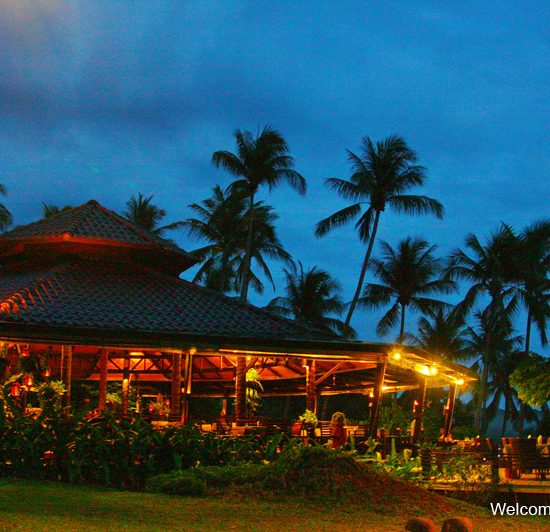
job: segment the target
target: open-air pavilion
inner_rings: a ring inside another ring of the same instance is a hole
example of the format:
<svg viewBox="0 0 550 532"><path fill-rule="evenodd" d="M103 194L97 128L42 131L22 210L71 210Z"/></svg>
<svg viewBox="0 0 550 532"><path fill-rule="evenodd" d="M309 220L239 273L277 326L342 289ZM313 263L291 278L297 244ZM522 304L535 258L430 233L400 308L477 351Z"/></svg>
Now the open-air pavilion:
<svg viewBox="0 0 550 532"><path fill-rule="evenodd" d="M122 410L128 413L128 387L169 389L172 418L188 422L188 396L225 397L236 394L236 421L245 417L245 374L252 366L258 371L266 396L304 395L304 406L314 412L319 395L357 393L369 395L370 434L375 434L380 403L384 393L418 389L416 418L421 421L427 387L449 387L449 395L443 427L446 434L450 431L456 388L472 379L467 369L419 349L388 344L344 340L336 336L272 314L267 311L205 289L179 278L180 273L196 264L197 259L170 242L131 223L94 201L0 235L0 339L12 360L30 355L42 357L52 378L61 379L66 383L66 404L70 406L72 381L98 381L100 410L106 408L107 381L122 382ZM415 431L419 433L421 424L417 421Z"/></svg>

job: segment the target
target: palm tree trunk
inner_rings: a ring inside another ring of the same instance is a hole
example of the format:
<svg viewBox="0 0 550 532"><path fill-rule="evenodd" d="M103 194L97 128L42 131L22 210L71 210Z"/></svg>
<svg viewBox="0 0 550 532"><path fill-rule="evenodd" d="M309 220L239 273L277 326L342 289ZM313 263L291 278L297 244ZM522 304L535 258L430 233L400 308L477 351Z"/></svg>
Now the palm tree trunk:
<svg viewBox="0 0 550 532"><path fill-rule="evenodd" d="M401 304L401 318L400 331L398 339L398 342L401 343L403 342L405 323L405 310L406 306L403 304Z"/></svg>
<svg viewBox="0 0 550 532"><path fill-rule="evenodd" d="M507 425L509 410L509 402L508 397L505 397L505 402L503 420L502 425L501 438L505 436Z"/></svg>
<svg viewBox="0 0 550 532"><path fill-rule="evenodd" d="M530 349L530 338L532 317L531 310L528 308L526 329L525 342L525 347L524 356L526 359L529 355ZM519 434L521 438L523 436L525 415L525 405L521 400L520 404L519 421Z"/></svg>
<svg viewBox="0 0 550 532"><path fill-rule="evenodd" d="M486 418L485 409L486 398L488 382L488 368L487 357L483 362L483 368L482 372L480 396L479 396L477 416L478 424L478 428L481 434L485 429Z"/></svg>
<svg viewBox="0 0 550 532"><path fill-rule="evenodd" d="M348 326L350 322L360 296L369 262L375 240L379 221L380 213L377 209L373 226L370 238L369 243L364 260L355 293L351 302L349 310L345 320L345 325Z"/></svg>
<svg viewBox="0 0 550 532"><path fill-rule="evenodd" d="M251 263L251 257L253 234L253 229L254 221L253 217L254 197L254 192L250 194L249 203L249 219L247 240L246 251L244 260L243 275L241 283L240 299L242 303L246 303L249 283L249 275Z"/></svg>

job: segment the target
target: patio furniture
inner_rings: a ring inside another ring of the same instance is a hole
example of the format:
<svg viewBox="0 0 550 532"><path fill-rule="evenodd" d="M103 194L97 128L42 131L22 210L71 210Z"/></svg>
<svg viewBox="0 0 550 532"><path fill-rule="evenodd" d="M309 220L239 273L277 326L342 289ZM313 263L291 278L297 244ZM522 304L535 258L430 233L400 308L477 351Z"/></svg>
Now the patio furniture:
<svg viewBox="0 0 550 532"><path fill-rule="evenodd" d="M519 473L520 479L522 474L532 471L534 471L537 478L544 480L550 467L550 460L538 452L536 440L532 438L510 438L512 454L511 452L512 465L512 469Z"/></svg>

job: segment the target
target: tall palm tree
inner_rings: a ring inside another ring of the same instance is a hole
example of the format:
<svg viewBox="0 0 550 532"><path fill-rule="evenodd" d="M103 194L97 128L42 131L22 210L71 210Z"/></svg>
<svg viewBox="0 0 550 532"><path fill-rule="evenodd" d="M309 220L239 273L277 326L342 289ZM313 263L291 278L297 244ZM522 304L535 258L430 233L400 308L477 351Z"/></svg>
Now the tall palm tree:
<svg viewBox="0 0 550 532"><path fill-rule="evenodd" d="M478 345L477 349L482 355L482 371L476 416L476 420L480 431L484 432L487 423L485 410L489 373L489 365L496 356L495 350L501 335L498 330L512 327L512 317L519 305L514 284L514 255L517 248L517 238L511 228L504 223L491 234L483 245L473 233L467 236L465 242L470 255L461 249L454 250L450 256L446 274L451 279L466 281L470 284L464 299L457 307L457 312L463 316L467 315L482 296L489 296L489 303L478 316L484 332L478 339L483 340L483 345Z"/></svg>
<svg viewBox="0 0 550 532"><path fill-rule="evenodd" d="M424 239L408 237L400 242L396 251L386 242L382 242L382 259L373 259L370 264L374 274L383 284L368 283L365 287L363 294L358 303L360 307L377 309L392 303L390 308L379 321L377 325L377 335L385 335L400 321L398 341L402 343L404 336L406 311L409 307L415 312L426 313L445 308L447 304L427 296L434 294L456 292L456 283L448 278L436 278L442 268L441 261L432 255L437 246L431 246Z"/></svg>
<svg viewBox="0 0 550 532"><path fill-rule="evenodd" d="M505 435L508 422L517 420L519 416L519 410L517 404L519 402L516 390L511 386L510 377L513 372L517 367L521 359L521 354L516 350L507 350L498 354L497 361L493 369L492 378L488 385L488 395L492 397L487 407L487 416L490 418L494 416L499 409L503 401L504 403L504 412L501 431L501 437Z"/></svg>
<svg viewBox="0 0 550 532"><path fill-rule="evenodd" d="M501 312L495 313L490 306L481 311L475 313L476 327L468 327L467 332L468 337L466 344L469 351L478 355L478 357L472 366L481 376L475 394L477 400L476 421L481 434L485 434L489 421L486 405L489 394L489 382L492 375L497 371L501 357L515 350L522 338L512 336L513 330L509 317L511 312L511 307L515 304L512 300Z"/></svg>
<svg viewBox="0 0 550 532"><path fill-rule="evenodd" d="M420 317L418 321L418 332L416 336L407 332L404 336L405 340L415 346L421 347L430 352L438 354L449 360L456 361L466 360L472 357L473 353L466 347L466 327L462 318L452 310L447 310L440 308L428 311L426 316Z"/></svg>
<svg viewBox="0 0 550 532"><path fill-rule="evenodd" d="M42 201L42 214L44 219L55 215L64 212L73 208L72 206L68 205L61 207L59 207L53 204L47 204Z"/></svg>
<svg viewBox="0 0 550 532"><path fill-rule="evenodd" d="M222 293L239 291L244 273L245 254L247 250L248 220L251 215L246 199L241 196L235 195L216 186L211 197L198 204L189 205L197 217L184 220L180 225L190 237L206 241L206 245L192 252L203 261L193 280ZM265 258L279 260L288 264L293 264L290 255L285 251L277 237L274 224L277 218L272 208L260 202L255 202L252 213L255 220L252 245L250 251L252 258L252 265L257 267L259 272L249 269L249 281L258 293L263 293L263 284L259 275L260 271L275 288L271 273Z"/></svg>
<svg viewBox="0 0 550 532"><path fill-rule="evenodd" d="M4 231L6 229L12 224L13 220L12 216L9 210L0 202L0 231ZM7 196L7 190L4 185L0 184L0 195Z"/></svg>
<svg viewBox="0 0 550 532"><path fill-rule="evenodd" d="M340 295L341 291L340 283L331 277L329 273L314 266L305 273L301 261L298 268L294 265L289 269L284 269L286 280L286 296L274 298L269 304L267 308L277 314L297 320L322 330L334 332L347 337L355 338L355 333L352 328L344 324L342 320L336 318L330 315L341 315L345 307Z"/></svg>
<svg viewBox="0 0 550 532"><path fill-rule="evenodd" d="M548 342L547 333L547 323L550 312L550 281L548 277L550 269L550 219L542 219L535 222L523 230L517 238L517 247L511 258L514 270L513 275L516 282L516 292L527 312L524 348L522 358L527 359L530 352L531 331L533 323L538 330L542 346L546 346ZM522 402L520 410L519 423L520 434L522 434L526 409Z"/></svg>
<svg viewBox="0 0 550 532"><path fill-rule="evenodd" d="M249 131L236 130L235 135L237 152L215 151L212 157L212 162L216 167L224 169L238 178L231 186L232 191L247 198L250 215L247 219L247 237L241 281L240 296L242 302L246 302L250 280L250 271L255 220L254 213L255 195L262 185L268 186L270 190L279 185L282 180L286 180L293 188L303 195L306 191L306 183L304 177L293 169L294 161L290 155L287 143L278 131L269 126L265 126L263 130L254 137Z"/></svg>
<svg viewBox="0 0 550 532"><path fill-rule="evenodd" d="M395 135L375 143L368 137L363 137L360 156L348 150L348 158L352 165L352 174L349 180L331 178L326 181L327 185L344 199L352 201L352 204L336 212L318 223L315 231L316 237L322 237L333 229L341 226L359 217L355 225L361 242L368 244L357 286L344 323L349 324L360 296L378 228L380 217L387 207L397 212L415 215L422 214L434 214L439 218L443 217L444 209L441 203L429 197L407 194L410 190L423 185L426 180L425 168L416 164L417 156L408 146L403 138Z"/></svg>

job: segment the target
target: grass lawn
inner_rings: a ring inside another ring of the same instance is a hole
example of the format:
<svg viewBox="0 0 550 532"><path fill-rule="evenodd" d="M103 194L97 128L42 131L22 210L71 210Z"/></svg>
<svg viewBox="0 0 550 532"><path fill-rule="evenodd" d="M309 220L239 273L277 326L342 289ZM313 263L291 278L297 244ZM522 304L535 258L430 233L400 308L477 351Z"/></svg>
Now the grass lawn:
<svg viewBox="0 0 550 532"><path fill-rule="evenodd" d="M404 508L401 514L392 513L388 515L364 510L356 505L352 507L316 504L297 500L274 500L264 501L245 499L184 498L157 494L129 492L48 482L1 480L0 485L0 530L16 529L21 530L219 530L343 530L396 531L404 529L404 524L409 517L415 516L414 509ZM520 530L525 531L550 530L550 523L542 519L494 517L482 509L457 502L449 515L469 516L474 522L475 530L492 531ZM442 523L444 515L431 515L438 525Z"/></svg>

